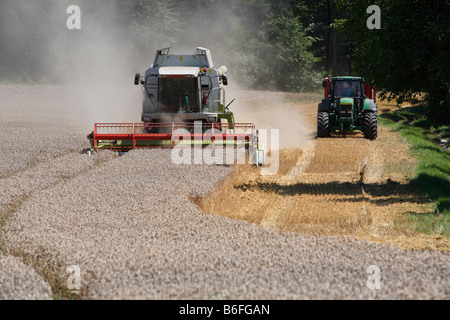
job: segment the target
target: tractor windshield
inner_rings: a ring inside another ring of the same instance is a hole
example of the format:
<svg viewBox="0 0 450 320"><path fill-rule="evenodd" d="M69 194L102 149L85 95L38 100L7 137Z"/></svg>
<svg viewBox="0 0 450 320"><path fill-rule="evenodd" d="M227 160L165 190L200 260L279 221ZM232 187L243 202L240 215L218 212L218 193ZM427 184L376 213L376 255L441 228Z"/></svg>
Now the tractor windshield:
<svg viewBox="0 0 450 320"><path fill-rule="evenodd" d="M360 81L356 81L336 80L338 81L334 81L334 96L337 98L346 98L344 97L356 98L360 97L361 93L361 85Z"/></svg>
<svg viewBox="0 0 450 320"><path fill-rule="evenodd" d="M159 78L159 89L158 96L160 112L174 113L181 112L198 112L197 85L197 78L171 77Z"/></svg>

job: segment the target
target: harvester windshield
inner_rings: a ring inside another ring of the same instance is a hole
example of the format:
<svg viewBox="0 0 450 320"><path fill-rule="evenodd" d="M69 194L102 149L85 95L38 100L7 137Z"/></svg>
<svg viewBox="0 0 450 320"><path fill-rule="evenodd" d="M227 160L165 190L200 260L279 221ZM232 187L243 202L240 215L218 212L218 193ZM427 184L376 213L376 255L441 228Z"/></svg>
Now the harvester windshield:
<svg viewBox="0 0 450 320"><path fill-rule="evenodd" d="M347 97L352 98L356 98L360 97L361 91L362 90L360 81L338 80L334 82L334 97L337 98L345 98Z"/></svg>
<svg viewBox="0 0 450 320"><path fill-rule="evenodd" d="M198 83L197 78L167 77L159 79L159 90L158 95L160 111L159 112L173 113L182 112L199 112L198 103Z"/></svg>

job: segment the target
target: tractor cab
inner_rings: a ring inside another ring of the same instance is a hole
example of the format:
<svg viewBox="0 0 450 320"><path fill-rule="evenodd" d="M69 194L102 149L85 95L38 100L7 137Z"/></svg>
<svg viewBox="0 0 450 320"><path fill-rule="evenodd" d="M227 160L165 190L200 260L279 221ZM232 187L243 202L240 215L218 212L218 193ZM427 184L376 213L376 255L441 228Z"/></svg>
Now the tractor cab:
<svg viewBox="0 0 450 320"><path fill-rule="evenodd" d="M362 91L363 93L361 81L355 80L335 80L334 83L334 97L337 98L363 98Z"/></svg>
<svg viewBox="0 0 450 320"><path fill-rule="evenodd" d="M323 80L322 85L324 88L324 99L329 99L333 100L336 98L359 98L363 99L368 98L374 100L376 103L376 92L375 87L371 87L362 77L356 77L346 76L344 77L328 77Z"/></svg>

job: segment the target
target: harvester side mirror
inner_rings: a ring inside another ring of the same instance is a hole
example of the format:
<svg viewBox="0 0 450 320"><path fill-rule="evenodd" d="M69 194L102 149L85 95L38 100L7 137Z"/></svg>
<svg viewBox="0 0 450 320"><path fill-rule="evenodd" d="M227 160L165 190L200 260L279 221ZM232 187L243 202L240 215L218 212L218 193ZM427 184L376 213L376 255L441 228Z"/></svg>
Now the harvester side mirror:
<svg viewBox="0 0 450 320"><path fill-rule="evenodd" d="M140 81L140 75L141 74L137 73L135 75L134 81L134 85L139 85Z"/></svg>

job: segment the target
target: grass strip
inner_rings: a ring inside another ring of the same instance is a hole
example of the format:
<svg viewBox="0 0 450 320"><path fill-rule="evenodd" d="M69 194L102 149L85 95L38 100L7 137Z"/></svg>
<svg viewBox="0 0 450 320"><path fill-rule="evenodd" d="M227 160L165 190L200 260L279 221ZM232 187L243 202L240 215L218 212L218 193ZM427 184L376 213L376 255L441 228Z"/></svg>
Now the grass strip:
<svg viewBox="0 0 450 320"><path fill-rule="evenodd" d="M436 126L425 117L425 105L424 103L417 106L405 108L385 113L379 115L379 123L389 127L401 134L411 146L411 150L418 161L411 183L419 187L436 205L434 210L426 214L420 214L405 213L405 219L407 223L417 231L429 234L438 234L450 237L450 154L447 148L442 146L442 140L449 141L450 133L450 126Z"/></svg>

